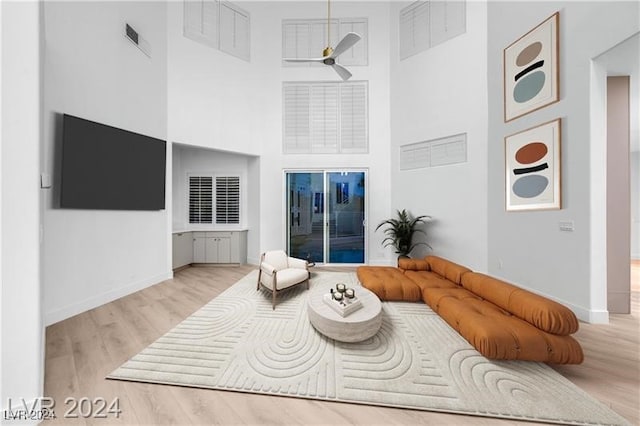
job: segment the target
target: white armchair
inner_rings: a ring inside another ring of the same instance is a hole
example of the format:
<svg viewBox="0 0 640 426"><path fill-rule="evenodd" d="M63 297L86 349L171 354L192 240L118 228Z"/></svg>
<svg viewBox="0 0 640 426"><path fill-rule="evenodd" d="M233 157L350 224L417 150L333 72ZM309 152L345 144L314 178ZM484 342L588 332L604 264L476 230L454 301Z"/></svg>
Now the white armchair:
<svg viewBox="0 0 640 426"><path fill-rule="evenodd" d="M272 292L272 308L275 309L276 300L276 296L278 292L286 289L298 284L306 283L308 290L310 274L308 268L308 261L290 257L282 250L275 250L263 253L261 257L257 288L259 291L261 285Z"/></svg>

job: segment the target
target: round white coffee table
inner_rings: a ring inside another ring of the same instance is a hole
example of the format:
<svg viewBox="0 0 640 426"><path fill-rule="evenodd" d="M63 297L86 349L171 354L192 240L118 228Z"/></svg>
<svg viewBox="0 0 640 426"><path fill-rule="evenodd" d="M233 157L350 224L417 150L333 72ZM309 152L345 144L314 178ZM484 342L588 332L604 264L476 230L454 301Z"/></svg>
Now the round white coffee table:
<svg viewBox="0 0 640 426"><path fill-rule="evenodd" d="M362 287L355 287L356 296L362 303L362 307L348 315L343 317L324 302L323 297L329 292L329 288L319 288L311 291L308 298L308 316L311 323L317 331L328 337L341 342L358 342L363 341L375 335L380 329L382 322L382 306L380 301L374 293Z"/></svg>

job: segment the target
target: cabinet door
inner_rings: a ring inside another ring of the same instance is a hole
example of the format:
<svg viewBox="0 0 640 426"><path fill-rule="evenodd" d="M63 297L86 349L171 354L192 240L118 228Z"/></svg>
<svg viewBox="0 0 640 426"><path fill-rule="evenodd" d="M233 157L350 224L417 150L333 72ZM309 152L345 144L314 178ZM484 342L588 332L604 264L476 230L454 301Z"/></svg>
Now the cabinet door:
<svg viewBox="0 0 640 426"><path fill-rule="evenodd" d="M218 263L218 238L214 237L207 237L205 240L206 263Z"/></svg>
<svg viewBox="0 0 640 426"><path fill-rule="evenodd" d="M193 262L193 235L189 232L184 233L173 234L173 269L178 268L189 264Z"/></svg>
<svg viewBox="0 0 640 426"><path fill-rule="evenodd" d="M219 237L217 243L217 263L231 263L231 237Z"/></svg>
<svg viewBox="0 0 640 426"><path fill-rule="evenodd" d="M194 263L207 263L206 256L206 245L205 243L207 239L203 236L196 235L193 239L193 259Z"/></svg>

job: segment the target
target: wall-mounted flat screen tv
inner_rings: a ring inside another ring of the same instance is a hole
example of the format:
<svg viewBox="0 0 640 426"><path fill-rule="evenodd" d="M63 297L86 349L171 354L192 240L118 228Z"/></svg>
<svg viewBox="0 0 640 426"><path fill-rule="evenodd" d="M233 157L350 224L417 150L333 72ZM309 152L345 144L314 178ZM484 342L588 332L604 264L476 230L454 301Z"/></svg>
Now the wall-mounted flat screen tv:
<svg viewBox="0 0 640 426"><path fill-rule="evenodd" d="M165 208L166 141L65 114L63 118L62 158L61 173L61 200L60 204L62 208L120 210L160 210Z"/></svg>

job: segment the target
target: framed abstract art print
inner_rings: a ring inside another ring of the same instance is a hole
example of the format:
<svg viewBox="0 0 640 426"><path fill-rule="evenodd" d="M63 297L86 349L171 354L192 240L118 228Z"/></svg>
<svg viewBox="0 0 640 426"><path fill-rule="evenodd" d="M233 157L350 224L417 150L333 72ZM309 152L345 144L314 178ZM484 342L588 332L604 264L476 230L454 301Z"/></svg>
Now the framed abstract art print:
<svg viewBox="0 0 640 426"><path fill-rule="evenodd" d="M526 210L561 209L561 119L558 119L512 135L505 137L505 169L506 211Z"/></svg>
<svg viewBox="0 0 640 426"><path fill-rule="evenodd" d="M503 50L504 121L507 122L559 100L559 12L557 12Z"/></svg>

